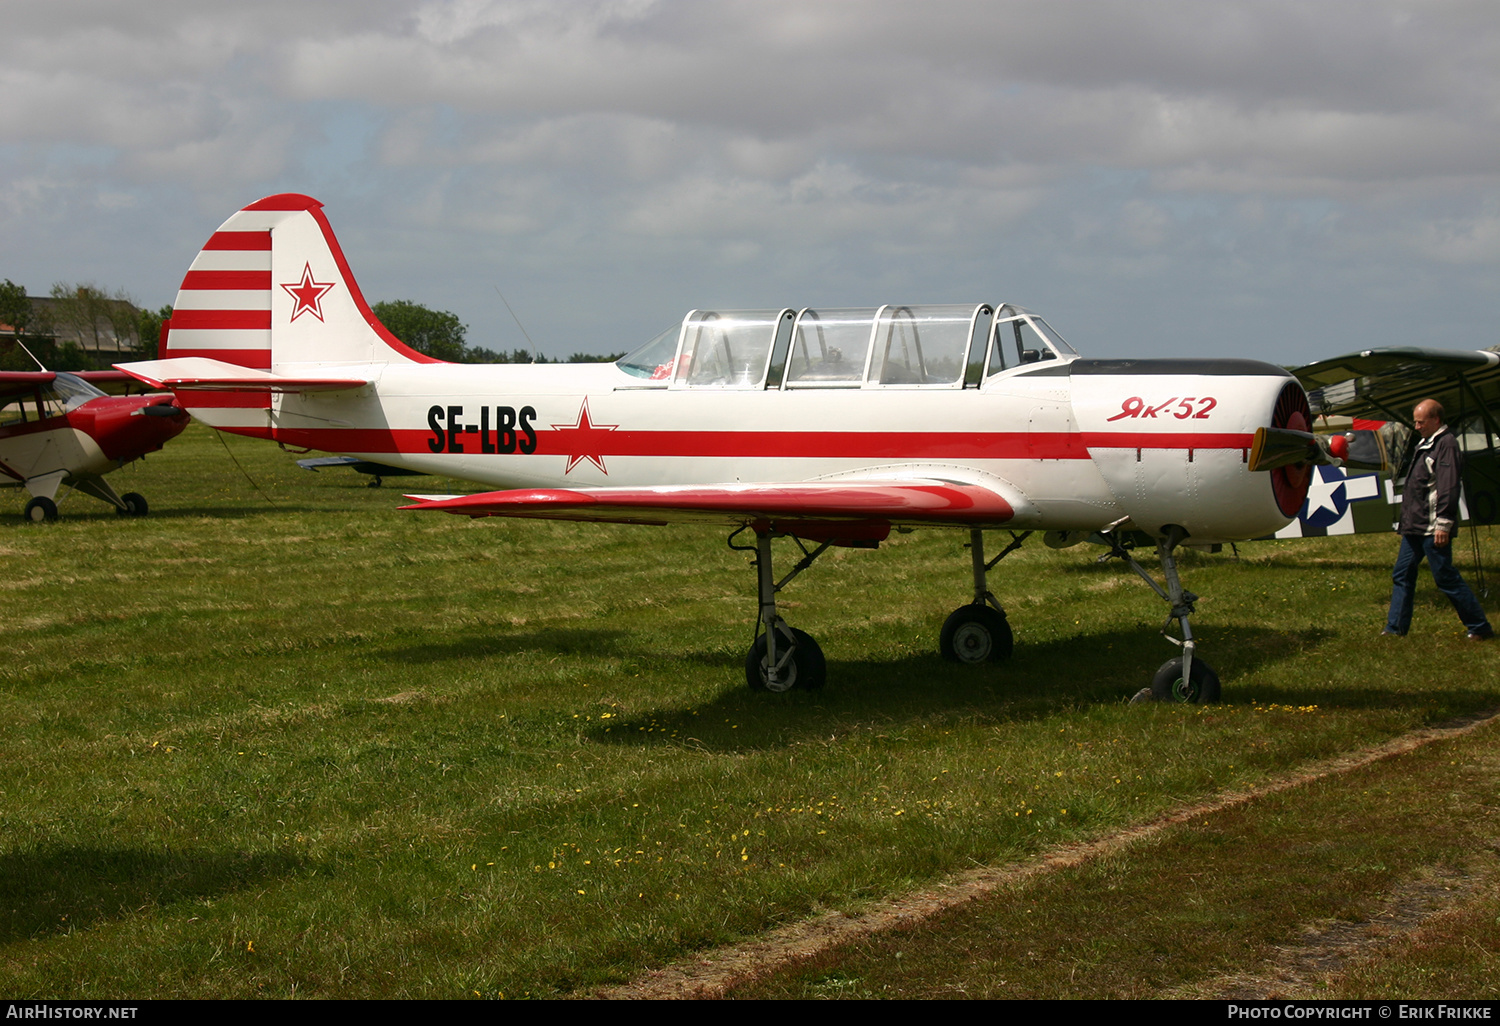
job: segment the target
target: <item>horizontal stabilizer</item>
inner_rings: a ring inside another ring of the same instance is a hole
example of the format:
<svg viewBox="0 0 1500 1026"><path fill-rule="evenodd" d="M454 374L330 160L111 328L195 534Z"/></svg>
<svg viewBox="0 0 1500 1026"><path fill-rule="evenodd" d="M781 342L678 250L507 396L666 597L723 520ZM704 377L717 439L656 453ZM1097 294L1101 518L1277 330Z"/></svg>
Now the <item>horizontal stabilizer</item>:
<svg viewBox="0 0 1500 1026"><path fill-rule="evenodd" d="M359 388L370 383L365 379L323 377L311 378L287 376L203 357L181 357L170 359L119 364L113 366L154 388L178 391L256 392L297 393L331 391Z"/></svg>
<svg viewBox="0 0 1500 1026"><path fill-rule="evenodd" d="M806 528L813 524L904 523L971 525L1007 523L1015 515L1006 499L985 487L932 480L897 481L578 489L516 489L449 498L410 496L418 502L404 509L436 510L475 517L495 516L625 523L713 523L794 522L798 526L778 528L812 537Z"/></svg>

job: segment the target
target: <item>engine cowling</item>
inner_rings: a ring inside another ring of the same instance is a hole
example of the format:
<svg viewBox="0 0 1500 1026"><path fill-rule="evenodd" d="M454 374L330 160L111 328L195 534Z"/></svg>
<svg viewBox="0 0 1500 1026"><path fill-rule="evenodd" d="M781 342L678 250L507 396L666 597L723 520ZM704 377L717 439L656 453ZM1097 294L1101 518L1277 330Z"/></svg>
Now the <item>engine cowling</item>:
<svg viewBox="0 0 1500 1026"><path fill-rule="evenodd" d="M1257 427L1289 427L1310 422L1306 397L1299 383L1281 368L1255 360L1076 360L1070 368L1073 413L1093 463L1134 528L1161 537L1173 526L1182 527L1195 542L1224 542L1271 535L1296 515L1306 495L1310 474L1303 468L1281 468L1288 472L1252 473L1247 463Z"/></svg>

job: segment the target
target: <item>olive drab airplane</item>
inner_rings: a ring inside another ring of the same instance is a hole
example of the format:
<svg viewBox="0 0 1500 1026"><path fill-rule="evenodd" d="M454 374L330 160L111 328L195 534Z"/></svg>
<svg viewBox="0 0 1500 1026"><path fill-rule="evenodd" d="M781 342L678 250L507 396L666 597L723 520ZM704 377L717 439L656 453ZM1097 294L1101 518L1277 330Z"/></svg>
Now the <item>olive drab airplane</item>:
<svg viewBox="0 0 1500 1026"><path fill-rule="evenodd" d="M1278 537L1314 536L1391 531L1399 516L1399 493L1420 436L1411 427L1412 408L1423 399L1436 398L1444 408L1446 422L1464 453L1464 479L1460 502L1460 522L1471 525L1500 523L1500 465L1495 448L1500 436L1500 354L1492 350L1444 350L1419 347L1375 348L1319 361L1292 371L1307 389L1315 418L1348 420L1348 467L1317 466L1307 499L1297 519L1277 533Z"/></svg>
<svg viewBox="0 0 1500 1026"><path fill-rule="evenodd" d="M1189 620L1197 597L1182 587L1173 553L1180 544L1206 546L1273 533L1287 523L1303 503L1313 466L1335 461L1309 432L1310 412L1303 388L1283 368L1241 359L1082 359L1043 319L1017 306L988 304L691 312L675 327L613 364L473 366L442 363L403 346L372 316L318 201L282 194L246 206L212 234L182 281L160 360L119 365L152 387L170 389L194 416L223 430L432 474L472 480L499 490L464 496L414 496L413 508L468 515L663 525L690 522L724 525L733 545L754 553L760 603L756 635L746 659L747 682L756 689L816 688L825 681L825 659L817 643L778 614L776 594L830 546L877 547L894 528L947 527L969 532L973 599L950 615L940 634L942 655L969 664L1002 659L1012 653L1012 631L986 574L1033 531L1060 545L1099 532L1170 607L1165 633L1182 651L1158 671L1152 690L1156 698L1211 702L1219 680L1196 654ZM1158 583L1121 540L1133 530L1155 538L1165 584ZM792 538L798 560L779 580L772 569L772 539ZM1012 541L987 561L983 534L1006 530Z"/></svg>
<svg viewBox="0 0 1500 1026"><path fill-rule="evenodd" d="M110 396L86 380L130 380L115 372L37 372L0 372L0 485L24 488L32 497L24 507L25 518L38 522L58 519L59 488L75 489L112 504L121 515L144 516L149 511L145 498L136 492L119 495L103 476L161 447L185 428L190 418L169 395Z"/></svg>

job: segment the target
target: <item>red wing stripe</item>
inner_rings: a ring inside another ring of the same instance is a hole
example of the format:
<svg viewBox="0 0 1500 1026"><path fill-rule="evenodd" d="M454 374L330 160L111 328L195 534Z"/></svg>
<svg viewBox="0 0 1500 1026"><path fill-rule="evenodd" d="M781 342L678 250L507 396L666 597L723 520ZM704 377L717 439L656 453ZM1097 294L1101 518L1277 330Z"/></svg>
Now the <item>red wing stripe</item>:
<svg viewBox="0 0 1500 1026"><path fill-rule="evenodd" d="M271 329L271 312L267 310L202 310L180 309L174 312L171 321L173 329L185 330L194 329Z"/></svg>
<svg viewBox="0 0 1500 1026"><path fill-rule="evenodd" d="M203 250L271 251L271 234L269 230L258 230L254 231L216 231L205 244Z"/></svg>
<svg viewBox="0 0 1500 1026"><path fill-rule="evenodd" d="M423 503L404 508L442 511L473 516L548 516L567 510L579 515L608 517L638 516L642 510L665 514L725 514L737 517L795 517L801 519L878 519L989 522L1010 520L1014 513L1008 502L987 489L963 484L880 484L759 486L743 488L602 489L581 490L549 489L501 491Z"/></svg>
<svg viewBox="0 0 1500 1026"><path fill-rule="evenodd" d="M180 287L184 290L270 290L272 285L271 271L188 271Z"/></svg>

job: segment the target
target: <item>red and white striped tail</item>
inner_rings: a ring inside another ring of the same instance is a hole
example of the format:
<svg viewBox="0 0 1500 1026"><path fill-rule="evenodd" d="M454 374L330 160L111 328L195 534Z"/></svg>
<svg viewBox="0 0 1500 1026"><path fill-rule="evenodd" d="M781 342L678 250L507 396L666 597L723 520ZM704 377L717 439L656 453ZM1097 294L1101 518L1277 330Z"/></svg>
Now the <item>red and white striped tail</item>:
<svg viewBox="0 0 1500 1026"><path fill-rule="evenodd" d="M299 194L280 194L260 200L235 213L211 236L185 275L167 328L161 358L202 357L253 369L295 373L318 367L435 361L404 346L379 323L363 298L318 201Z"/></svg>

